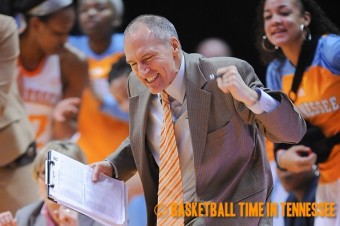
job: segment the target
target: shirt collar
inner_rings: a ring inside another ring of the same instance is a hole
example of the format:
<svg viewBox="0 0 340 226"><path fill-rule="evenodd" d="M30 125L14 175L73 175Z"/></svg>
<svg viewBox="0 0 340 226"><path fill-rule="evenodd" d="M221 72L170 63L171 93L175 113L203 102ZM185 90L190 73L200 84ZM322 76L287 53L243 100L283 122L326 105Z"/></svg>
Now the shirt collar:
<svg viewBox="0 0 340 226"><path fill-rule="evenodd" d="M180 67L178 73L172 82L166 89L165 91L173 98L180 102L182 105L183 103L186 91L186 88L184 78L185 65L185 61L183 53L182 54L182 58Z"/></svg>

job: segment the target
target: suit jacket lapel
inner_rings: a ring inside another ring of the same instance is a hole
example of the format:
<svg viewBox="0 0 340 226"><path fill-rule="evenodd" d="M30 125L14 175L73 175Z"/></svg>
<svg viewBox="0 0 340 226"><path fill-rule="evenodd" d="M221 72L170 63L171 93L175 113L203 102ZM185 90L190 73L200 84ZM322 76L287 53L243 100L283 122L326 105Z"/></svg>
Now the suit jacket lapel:
<svg viewBox="0 0 340 226"><path fill-rule="evenodd" d="M30 221L32 226L35 225L47 225L47 223L45 217L43 215L39 215L39 216L31 218ZM34 221L34 225L33 223Z"/></svg>
<svg viewBox="0 0 340 226"><path fill-rule="evenodd" d="M46 219L42 214L40 214L42 208L44 204L45 203L41 200L36 202L32 204L31 204L29 209L26 209L26 212L23 212L28 215L29 215L28 222L27 221L28 225L26 226L44 225L46 225L47 224Z"/></svg>
<svg viewBox="0 0 340 226"><path fill-rule="evenodd" d="M134 156L136 164L141 163L140 167L145 167L148 165L145 161L147 160L145 155L142 154L145 152L146 123L148 114L147 113L148 106L151 95L151 93L147 90L141 93L141 94L130 98L130 112L134 112L135 117L131 117L130 120L131 127L135 130L130 132L130 138L132 150L134 150Z"/></svg>
<svg viewBox="0 0 340 226"><path fill-rule="evenodd" d="M151 98L151 94L146 87L138 87L144 89L144 90L137 95L130 98L130 112L134 112L134 117L130 119L131 126L129 127L134 129L134 131L130 131L130 142L134 157L137 169L143 182L143 184L147 206L148 220L154 223L148 225L154 225L156 221L156 216L154 213L153 209L157 204L158 178L159 171L158 166L153 157L146 143L146 126L148 114L148 110L149 102Z"/></svg>
<svg viewBox="0 0 340 226"><path fill-rule="evenodd" d="M186 61L185 73L186 81L186 88L188 116L190 130L192 141L194 156L195 165L199 163L203 157L206 140L206 136L208 128L209 112L210 105L211 101L211 94L201 89L207 82L205 78L201 73L198 66L198 55L195 57L190 56L184 52L184 56Z"/></svg>

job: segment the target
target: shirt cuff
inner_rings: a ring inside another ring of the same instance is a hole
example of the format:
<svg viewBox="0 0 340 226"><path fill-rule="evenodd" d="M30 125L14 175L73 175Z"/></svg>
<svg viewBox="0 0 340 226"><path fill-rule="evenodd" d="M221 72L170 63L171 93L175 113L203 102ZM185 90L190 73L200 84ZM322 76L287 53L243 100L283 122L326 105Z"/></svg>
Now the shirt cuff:
<svg viewBox="0 0 340 226"><path fill-rule="evenodd" d="M272 111L276 108L279 103L279 102L272 97L261 89L259 88L255 88L255 90L258 94L259 96L259 100L254 104L250 106L247 106L250 110L256 114L259 114Z"/></svg>
<svg viewBox="0 0 340 226"><path fill-rule="evenodd" d="M113 162L108 159L105 159L105 161L108 161L112 167L113 171L111 172L113 172L112 177L116 179L118 178L118 172L117 168Z"/></svg>

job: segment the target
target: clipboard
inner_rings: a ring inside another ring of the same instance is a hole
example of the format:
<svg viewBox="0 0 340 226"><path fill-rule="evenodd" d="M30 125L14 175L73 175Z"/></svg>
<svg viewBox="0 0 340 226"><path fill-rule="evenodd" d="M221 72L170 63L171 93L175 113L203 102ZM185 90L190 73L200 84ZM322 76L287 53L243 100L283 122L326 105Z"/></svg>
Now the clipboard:
<svg viewBox="0 0 340 226"><path fill-rule="evenodd" d="M124 182L115 179L103 174L101 174L98 182L94 183L91 179L93 169L89 166L79 162L63 154L53 150L49 150L45 164L45 181L47 188L47 197L51 200L85 215L106 226L127 226L127 190Z"/></svg>

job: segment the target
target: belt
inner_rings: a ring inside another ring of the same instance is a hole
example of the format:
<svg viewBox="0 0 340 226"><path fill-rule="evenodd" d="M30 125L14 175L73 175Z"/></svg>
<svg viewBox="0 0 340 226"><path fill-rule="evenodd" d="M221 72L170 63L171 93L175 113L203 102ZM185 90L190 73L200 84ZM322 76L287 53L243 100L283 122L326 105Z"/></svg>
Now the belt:
<svg viewBox="0 0 340 226"><path fill-rule="evenodd" d="M27 148L25 153L20 156L10 163L3 167L3 168L12 169L24 166L32 162L33 162L34 159L36 155L36 143L34 142L32 142Z"/></svg>

